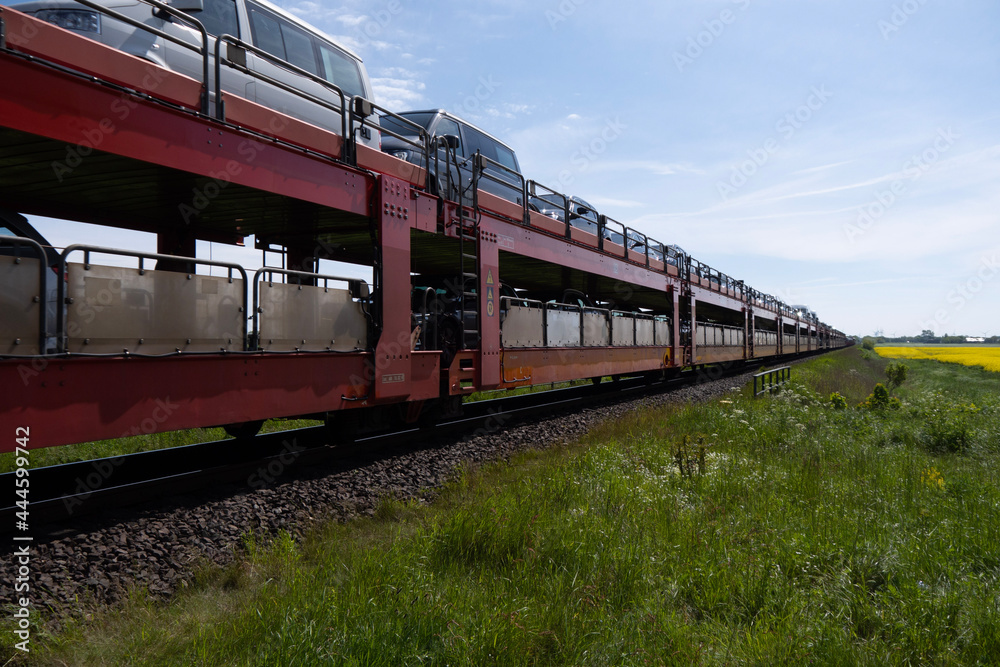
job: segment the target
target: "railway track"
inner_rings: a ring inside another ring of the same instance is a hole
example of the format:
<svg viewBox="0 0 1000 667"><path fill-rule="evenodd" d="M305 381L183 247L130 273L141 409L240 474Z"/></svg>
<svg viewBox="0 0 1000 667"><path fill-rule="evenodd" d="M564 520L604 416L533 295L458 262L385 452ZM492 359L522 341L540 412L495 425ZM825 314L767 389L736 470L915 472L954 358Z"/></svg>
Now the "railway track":
<svg viewBox="0 0 1000 667"><path fill-rule="evenodd" d="M31 473L31 524L35 533L61 534L73 529L73 522L111 510L116 510L229 484L234 492L270 485L338 457L346 459L376 457L379 452L428 446L446 439L497 430L530 419L584 409L590 405L619 401L746 372L760 366L760 361L714 370L710 378L702 370L683 373L673 378L650 381L641 377L473 402L463 405L463 417L420 428L406 428L329 445L329 433L323 425L266 434L244 439L229 439L33 469ZM11 504L0 508L0 533L5 534L14 530L17 506ZM0 474L0 484L13 489L15 472Z"/></svg>

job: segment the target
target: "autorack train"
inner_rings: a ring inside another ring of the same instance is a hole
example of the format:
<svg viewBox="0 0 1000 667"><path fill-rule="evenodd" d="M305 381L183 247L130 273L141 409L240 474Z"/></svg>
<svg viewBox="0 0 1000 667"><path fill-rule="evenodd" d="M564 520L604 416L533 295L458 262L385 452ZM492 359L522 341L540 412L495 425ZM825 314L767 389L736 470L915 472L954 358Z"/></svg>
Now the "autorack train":
<svg viewBox="0 0 1000 667"><path fill-rule="evenodd" d="M0 199L14 236L0 236L0 418L5 430L30 429L32 447L216 425L245 436L267 418L319 416L333 424L414 422L450 413L472 392L611 376L663 376L696 366L818 352L848 345L850 339L802 307L793 307L598 212L585 202L524 178L513 151L503 142L439 109L399 114L374 103L361 59L309 26L262 0L144 0L124 8L109 2L51 0L0 9ZM140 252L80 243L55 252L40 237L24 238L16 211L156 234L157 252ZM254 272L196 254L197 241L239 244L251 235L271 264ZM324 274L325 259L367 268L370 278Z"/></svg>

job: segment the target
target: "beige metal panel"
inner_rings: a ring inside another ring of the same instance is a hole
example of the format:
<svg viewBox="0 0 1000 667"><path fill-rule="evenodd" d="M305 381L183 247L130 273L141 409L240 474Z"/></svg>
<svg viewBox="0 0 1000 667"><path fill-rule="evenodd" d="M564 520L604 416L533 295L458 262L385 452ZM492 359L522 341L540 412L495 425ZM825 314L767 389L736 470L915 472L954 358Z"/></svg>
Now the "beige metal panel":
<svg viewBox="0 0 1000 667"><path fill-rule="evenodd" d="M655 340L655 345L672 345L672 337L670 323L667 319L657 319L654 326Z"/></svg>
<svg viewBox="0 0 1000 667"><path fill-rule="evenodd" d="M636 318L636 322L635 345L641 345L646 346L654 344L654 322L650 319Z"/></svg>
<svg viewBox="0 0 1000 667"><path fill-rule="evenodd" d="M724 336L722 326L699 323L700 338L699 345L713 347L724 345Z"/></svg>
<svg viewBox="0 0 1000 667"><path fill-rule="evenodd" d="M259 295L259 347L271 351L349 351L366 348L368 339L367 319L360 305L353 301L349 290L314 286L262 281L258 283Z"/></svg>
<svg viewBox="0 0 1000 667"><path fill-rule="evenodd" d="M539 307L510 306L507 310L507 314L501 325L501 332L503 347L508 348L542 347L544 343L543 317L545 312Z"/></svg>
<svg viewBox="0 0 1000 667"><path fill-rule="evenodd" d="M610 337L607 312L584 311L583 316L584 335L583 346L599 346L604 347L610 345Z"/></svg>
<svg viewBox="0 0 1000 667"><path fill-rule="evenodd" d="M551 308L546 311L546 326L548 338L548 347L577 347L581 345L581 311L565 311Z"/></svg>
<svg viewBox="0 0 1000 667"><path fill-rule="evenodd" d="M246 316L244 305L244 285L243 280L172 272L92 265L86 270L82 264L70 263L68 269L67 296L72 300L66 309L69 352L112 353L162 354L178 351L238 351L243 349L243 328Z"/></svg>
<svg viewBox="0 0 1000 667"><path fill-rule="evenodd" d="M701 363L706 363L739 360L743 358L743 347L719 346L700 350L698 355Z"/></svg>
<svg viewBox="0 0 1000 667"><path fill-rule="evenodd" d="M633 346L635 343L634 317L627 315L618 315L612 317L612 346Z"/></svg>
<svg viewBox="0 0 1000 667"><path fill-rule="evenodd" d="M45 297L41 292L40 279L40 260L23 256L19 263L15 263L15 258L10 256L0 256L0 284L3 288L0 292L0 355L32 355L39 354L39 326L40 310Z"/></svg>

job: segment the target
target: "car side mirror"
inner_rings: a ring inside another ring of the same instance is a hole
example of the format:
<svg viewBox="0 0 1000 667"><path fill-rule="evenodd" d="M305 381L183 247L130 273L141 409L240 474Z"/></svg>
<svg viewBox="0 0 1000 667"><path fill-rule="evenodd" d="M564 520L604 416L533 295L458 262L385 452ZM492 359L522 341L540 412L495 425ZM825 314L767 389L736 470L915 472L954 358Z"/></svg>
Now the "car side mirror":
<svg viewBox="0 0 1000 667"><path fill-rule="evenodd" d="M454 135L443 135L438 138L440 142L441 142L449 148L451 149L455 149L459 148L460 144L460 140L458 136Z"/></svg>
<svg viewBox="0 0 1000 667"><path fill-rule="evenodd" d="M352 100L353 113L361 118L368 118L374 114L374 107L370 101L360 96L355 96Z"/></svg>

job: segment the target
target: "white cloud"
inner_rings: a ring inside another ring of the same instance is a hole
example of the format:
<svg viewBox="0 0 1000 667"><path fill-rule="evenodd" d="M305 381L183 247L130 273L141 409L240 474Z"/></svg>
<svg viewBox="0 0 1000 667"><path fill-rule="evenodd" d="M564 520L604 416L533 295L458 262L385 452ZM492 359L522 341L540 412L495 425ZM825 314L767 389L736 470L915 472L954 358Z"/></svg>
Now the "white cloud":
<svg viewBox="0 0 1000 667"><path fill-rule="evenodd" d="M591 168L596 172L645 171L657 176L666 176L680 174L688 174L703 175L705 171L688 163L666 162L651 160L596 160Z"/></svg>
<svg viewBox="0 0 1000 667"><path fill-rule="evenodd" d="M423 92L426 88L425 84L409 79L384 78L372 78L372 85L377 103L393 111L405 111L421 105L424 101Z"/></svg>
<svg viewBox="0 0 1000 667"><path fill-rule="evenodd" d="M333 19L349 27L357 27L364 23L369 18L365 15L358 15L343 13L335 15Z"/></svg>
<svg viewBox="0 0 1000 667"><path fill-rule="evenodd" d="M635 208L644 206L645 204L637 201L604 197L595 197L588 200L593 204L602 210L605 208Z"/></svg>

